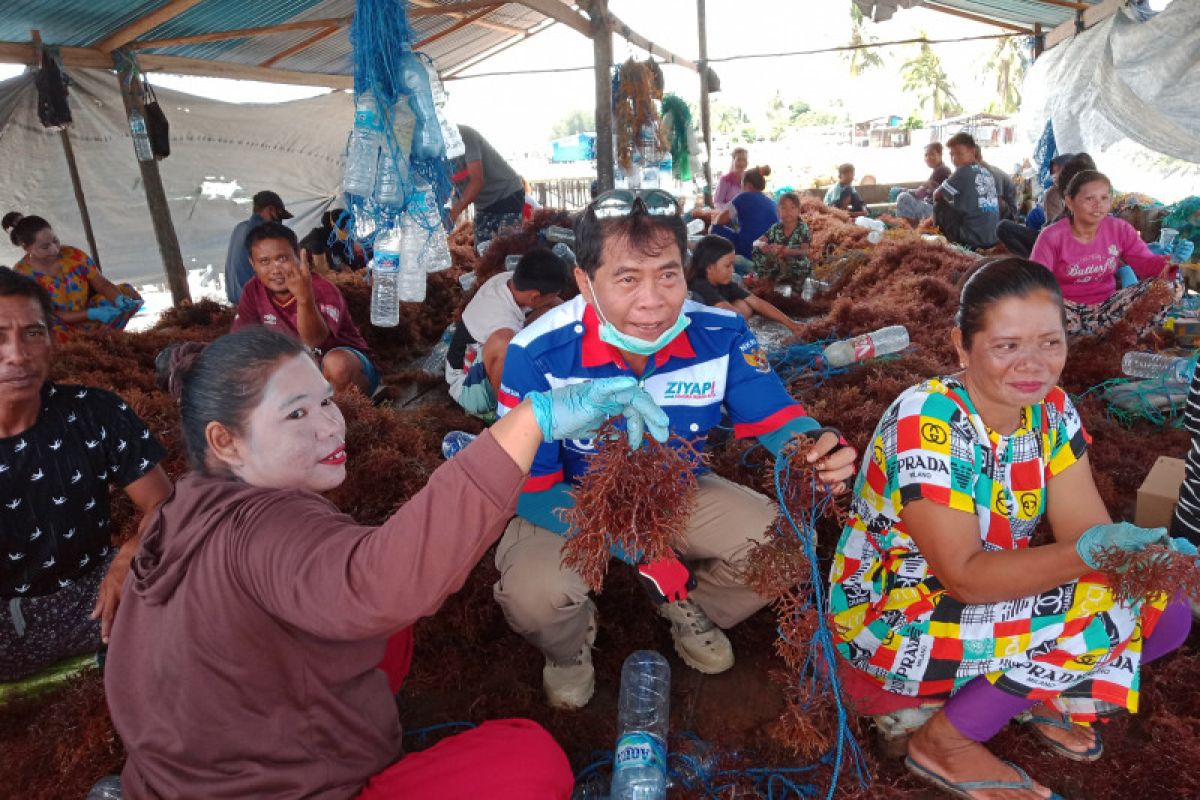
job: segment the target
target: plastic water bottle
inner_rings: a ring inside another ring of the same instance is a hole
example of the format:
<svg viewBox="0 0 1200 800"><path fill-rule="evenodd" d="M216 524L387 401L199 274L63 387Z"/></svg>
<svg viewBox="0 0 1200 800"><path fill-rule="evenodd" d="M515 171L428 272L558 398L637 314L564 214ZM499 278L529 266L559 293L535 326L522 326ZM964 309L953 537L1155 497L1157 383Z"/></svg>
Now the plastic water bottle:
<svg viewBox="0 0 1200 800"><path fill-rule="evenodd" d="M873 231L882 232L886 230L886 224L880 220L863 215L856 218L854 223L858 226Z"/></svg>
<svg viewBox="0 0 1200 800"><path fill-rule="evenodd" d="M801 294L801 298L805 301L810 301L814 298L816 290L814 282L811 277L807 277L804 281Z"/></svg>
<svg viewBox="0 0 1200 800"><path fill-rule="evenodd" d="M121 800L122 796L122 785L120 776L116 775L109 775L102 778L93 785L87 795L85 800Z"/></svg>
<svg viewBox="0 0 1200 800"><path fill-rule="evenodd" d="M442 441L442 454L445 459L449 460L476 439L476 435L463 431L455 430L447 433Z"/></svg>
<svg viewBox="0 0 1200 800"><path fill-rule="evenodd" d="M400 77L403 90L408 98L408 103L415 119L411 152L413 157L419 160L435 160L441 158L445 153L437 112L433 100L428 74L422 59L410 49L403 47L400 59Z"/></svg>
<svg viewBox="0 0 1200 800"><path fill-rule="evenodd" d="M463 273L459 278L458 282L463 292L469 292L475 285L477 281L477 274L473 271Z"/></svg>
<svg viewBox="0 0 1200 800"><path fill-rule="evenodd" d="M901 351L909 344L909 334L904 326L897 325L883 328L871 333L832 343L824 349L824 360L829 366L840 367Z"/></svg>
<svg viewBox="0 0 1200 800"><path fill-rule="evenodd" d="M382 122L374 93L368 90L356 97L354 125L350 133L347 145L343 189L347 194L363 198L370 197L374 189L382 137Z"/></svg>
<svg viewBox="0 0 1200 800"><path fill-rule="evenodd" d="M398 220L394 220L376 239L372 269L371 324L378 327L396 327L399 323L399 287L402 253L402 233Z"/></svg>
<svg viewBox="0 0 1200 800"><path fill-rule="evenodd" d="M561 242L554 245L552 252L557 256L569 267L575 267L578 263L577 258L573 250L566 244Z"/></svg>
<svg viewBox="0 0 1200 800"><path fill-rule="evenodd" d="M402 215L400 228L401 232L401 241L398 284L398 299L402 302L422 302L426 299L427 274L421 259L425 243L426 232L415 214L410 211Z"/></svg>
<svg viewBox="0 0 1200 800"><path fill-rule="evenodd" d="M543 232L546 241L553 244L560 243L571 245L575 244L575 236L573 230L565 227L552 225L545 228Z"/></svg>
<svg viewBox="0 0 1200 800"><path fill-rule="evenodd" d="M432 349L418 364L418 369L432 376L441 377L444 373L446 360L451 341L456 331L456 325L452 323L444 331L442 335Z"/></svg>
<svg viewBox="0 0 1200 800"><path fill-rule="evenodd" d="M465 154L465 145L457 126L451 122L445 113L444 108L446 97L443 83L431 60L422 59L425 65L434 105L438 119L446 157L452 159Z"/></svg>
<svg viewBox="0 0 1200 800"><path fill-rule="evenodd" d="M670 666L657 651L634 651L625 661L622 670L618 718L618 737L615 751L613 779L610 794L612 800L660 800L666 796L666 741L669 725Z"/></svg>
<svg viewBox="0 0 1200 800"><path fill-rule="evenodd" d="M515 271L522 257L520 254L511 254L505 257L505 269L510 272Z"/></svg>
<svg viewBox="0 0 1200 800"><path fill-rule="evenodd" d="M137 160L147 162L154 160L153 154L144 117L136 107L129 110L128 120Z"/></svg>
<svg viewBox="0 0 1200 800"><path fill-rule="evenodd" d="M1129 376L1139 378L1160 378L1186 384L1191 380L1190 359L1148 352L1127 352L1122 359L1122 371Z"/></svg>
<svg viewBox="0 0 1200 800"><path fill-rule="evenodd" d="M440 212L437 207L436 196L427 187L423 192L421 224L427 233L421 259L427 272L438 272L449 268L452 264L452 258L449 249L448 240Z"/></svg>
<svg viewBox="0 0 1200 800"><path fill-rule="evenodd" d="M398 147L395 153L384 147L380 153L375 198L378 204L393 212L403 207L405 196L405 189L409 184L409 174L408 161Z"/></svg>

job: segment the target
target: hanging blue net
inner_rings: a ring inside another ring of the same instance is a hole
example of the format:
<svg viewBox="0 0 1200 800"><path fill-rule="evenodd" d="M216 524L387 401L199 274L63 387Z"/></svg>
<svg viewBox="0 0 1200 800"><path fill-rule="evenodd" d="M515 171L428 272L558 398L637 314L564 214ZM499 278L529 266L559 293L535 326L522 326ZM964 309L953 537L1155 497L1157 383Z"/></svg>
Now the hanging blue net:
<svg viewBox="0 0 1200 800"><path fill-rule="evenodd" d="M1057 150L1052 120L1048 119L1034 151L1033 160L1037 166L1039 179L1042 186L1048 186L1051 179L1050 172L1050 163L1057 154Z"/></svg>

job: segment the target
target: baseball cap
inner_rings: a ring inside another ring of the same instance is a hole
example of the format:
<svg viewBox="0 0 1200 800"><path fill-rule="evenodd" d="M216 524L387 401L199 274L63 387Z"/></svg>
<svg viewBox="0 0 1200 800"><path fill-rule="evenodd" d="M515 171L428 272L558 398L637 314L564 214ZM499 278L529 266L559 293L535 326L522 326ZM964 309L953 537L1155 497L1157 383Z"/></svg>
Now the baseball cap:
<svg viewBox="0 0 1200 800"><path fill-rule="evenodd" d="M282 200L278 194L269 190L265 190L257 193L253 196L253 209L259 209L271 207L279 209L281 219L289 219L294 216L291 212L287 211Z"/></svg>

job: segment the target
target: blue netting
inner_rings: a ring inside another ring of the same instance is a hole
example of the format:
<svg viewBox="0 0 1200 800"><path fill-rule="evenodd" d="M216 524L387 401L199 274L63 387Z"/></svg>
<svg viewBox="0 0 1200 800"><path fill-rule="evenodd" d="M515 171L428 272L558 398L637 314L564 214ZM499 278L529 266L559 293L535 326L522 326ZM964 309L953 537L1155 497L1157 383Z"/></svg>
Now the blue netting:
<svg viewBox="0 0 1200 800"><path fill-rule="evenodd" d="M1039 179L1043 186L1049 185L1050 179L1050 163L1057 154L1057 150L1052 120L1048 119L1043 132L1035 148L1033 160L1037 166Z"/></svg>

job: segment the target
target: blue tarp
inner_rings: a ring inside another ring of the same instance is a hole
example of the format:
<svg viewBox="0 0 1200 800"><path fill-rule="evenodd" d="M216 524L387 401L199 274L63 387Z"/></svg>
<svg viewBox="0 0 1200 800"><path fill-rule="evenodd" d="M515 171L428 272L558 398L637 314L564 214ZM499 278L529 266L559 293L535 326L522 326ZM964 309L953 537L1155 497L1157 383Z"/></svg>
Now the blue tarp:
<svg viewBox="0 0 1200 800"><path fill-rule="evenodd" d="M580 133L554 140L551 144L552 150L551 160L557 163L590 160L595 159L595 145L596 137L594 133Z"/></svg>

